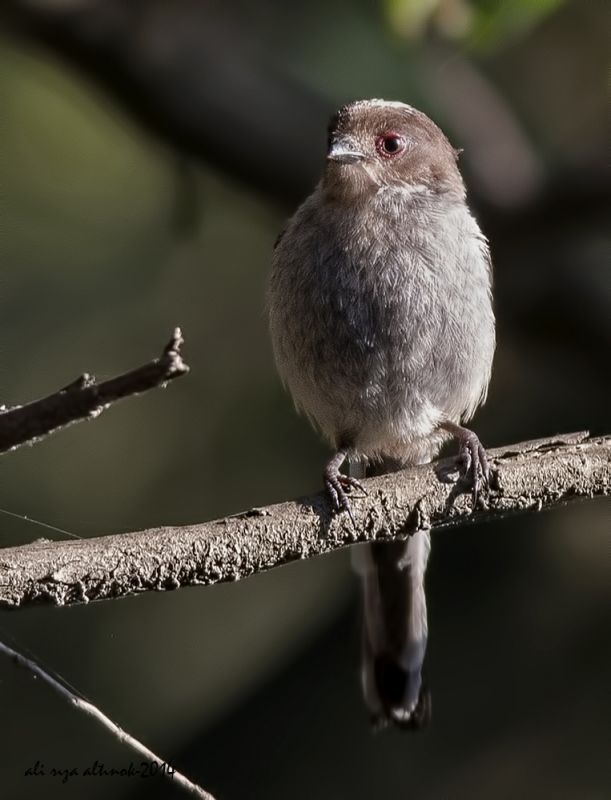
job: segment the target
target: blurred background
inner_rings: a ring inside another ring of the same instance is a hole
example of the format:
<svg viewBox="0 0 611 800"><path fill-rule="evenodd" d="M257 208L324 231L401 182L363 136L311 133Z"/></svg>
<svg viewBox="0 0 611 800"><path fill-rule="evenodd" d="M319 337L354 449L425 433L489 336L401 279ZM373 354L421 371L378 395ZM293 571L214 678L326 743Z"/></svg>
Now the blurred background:
<svg viewBox="0 0 611 800"><path fill-rule="evenodd" d="M175 325L182 325L191 374L167 388L116 406L93 423L80 425L1 459L0 507L84 537L166 524L200 521L317 490L326 449L294 411L274 372L263 309L272 244L285 219L312 188L322 169L328 116L341 102L366 97L400 99L421 108L443 127L461 155L473 207L492 244L499 340L490 395L474 426L489 447L574 429L608 433L611 265L607 87L611 6L606 0L312 0L286 4L276 0L4 0L0 11L1 169L0 402L13 405L50 393L87 370L103 379L156 357ZM347 552L291 565L240 583L64 609L36 608L0 615L1 638L29 650L81 690L113 719L222 800L334 798L601 798L609 796L609 502L596 501L435 535L427 581L430 632L426 671L433 698L433 725L422 734L371 734L360 695L358 595ZM0 660L0 783L4 798L164 798L185 796L162 779L23 777L37 759L48 767L127 766L135 756L29 675ZM64 537L31 521L0 514L0 545L9 547L43 536Z"/></svg>

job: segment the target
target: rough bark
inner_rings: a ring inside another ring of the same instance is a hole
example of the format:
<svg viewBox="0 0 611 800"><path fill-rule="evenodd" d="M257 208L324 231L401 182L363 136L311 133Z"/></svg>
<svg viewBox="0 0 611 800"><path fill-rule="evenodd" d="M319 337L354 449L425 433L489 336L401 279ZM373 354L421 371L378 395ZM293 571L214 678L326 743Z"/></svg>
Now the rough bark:
<svg viewBox="0 0 611 800"><path fill-rule="evenodd" d="M160 528L76 541L38 541L28 545L0 550L0 607L16 609L38 601L62 606L164 590L236 580L294 561L314 557L355 543L404 536L423 526L436 529L514 512L537 511L572 499L608 495L611 489L611 437L589 438L585 432L526 442L489 451L492 469L491 489L472 512L470 496L458 496L454 487L439 480L440 467L448 468L447 460L364 481L369 496L351 501L356 524L352 526L346 514L331 515L326 498L321 495L262 508L202 524Z"/></svg>

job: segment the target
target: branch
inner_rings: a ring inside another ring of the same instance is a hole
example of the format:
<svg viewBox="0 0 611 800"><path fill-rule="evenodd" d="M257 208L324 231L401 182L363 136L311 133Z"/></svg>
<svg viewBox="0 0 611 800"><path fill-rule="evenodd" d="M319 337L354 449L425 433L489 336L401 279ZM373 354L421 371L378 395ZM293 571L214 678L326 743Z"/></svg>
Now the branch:
<svg viewBox="0 0 611 800"><path fill-rule="evenodd" d="M166 769L159 769L159 773L174 781L182 788L202 800L214 800L213 796L189 780L183 775L172 767L167 769L167 764L139 741L122 729L95 706L50 674L38 664L0 641L0 652L13 659L16 664L28 670L42 679L79 710L95 719L115 736L121 743L126 744L147 760L164 766Z"/></svg>
<svg viewBox="0 0 611 800"><path fill-rule="evenodd" d="M188 372L189 368L183 361L179 350L183 340L180 329L176 328L171 339L164 349L160 358L115 378L97 384L95 377L86 373L63 389L47 397L23 406L0 410L0 454L37 441L41 438L61 428L78 421L97 417L110 405L120 399L141 393L160 386Z"/></svg>
<svg viewBox="0 0 611 800"><path fill-rule="evenodd" d="M492 467L492 487L485 501L472 513L470 498L453 499L457 491L439 480L436 471L448 461L416 467L365 481L370 496L352 501L356 527L352 527L345 515L331 515L324 495L257 509L223 519L190 526L166 527L76 541L38 541L28 545L0 550L0 607L17 608L39 601L61 606L183 587L237 580L292 561L313 557L356 543L405 536L420 528L441 528L509 513L539 510L575 498L607 495L611 489L611 437L588 438L587 432L528 442L488 451Z"/></svg>

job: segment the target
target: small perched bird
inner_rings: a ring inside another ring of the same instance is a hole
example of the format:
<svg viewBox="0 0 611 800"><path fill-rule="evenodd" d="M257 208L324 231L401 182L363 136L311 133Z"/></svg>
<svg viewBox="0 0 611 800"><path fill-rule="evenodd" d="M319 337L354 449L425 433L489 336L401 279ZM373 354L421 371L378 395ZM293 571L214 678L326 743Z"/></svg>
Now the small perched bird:
<svg viewBox="0 0 611 800"><path fill-rule="evenodd" d="M277 369L295 402L336 450L324 470L323 480L334 508L352 515L348 497L367 469L378 471L431 461L446 438L457 438L462 482L471 489L475 506L479 486L488 482L486 453L475 434L463 426L486 396L495 345L495 326L491 295L491 269L488 245L469 209L455 151L441 130L425 114L406 104L374 99L355 102L341 108L330 122L327 158L323 178L290 220L275 245L269 291L270 328ZM422 718L424 701L421 676L427 633L424 575L430 546L428 532L420 530L407 540L356 547L355 564L364 586L364 635L363 690L374 721L414 728ZM339 472L346 458L351 464L351 475Z"/></svg>

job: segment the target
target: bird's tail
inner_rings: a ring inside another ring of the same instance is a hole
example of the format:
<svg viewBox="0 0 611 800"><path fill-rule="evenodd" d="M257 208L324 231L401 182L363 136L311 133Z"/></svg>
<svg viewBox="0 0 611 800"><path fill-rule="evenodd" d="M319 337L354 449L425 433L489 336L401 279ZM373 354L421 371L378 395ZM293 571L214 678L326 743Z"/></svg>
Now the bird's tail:
<svg viewBox="0 0 611 800"><path fill-rule="evenodd" d="M364 698L374 725L380 727L393 723L403 728L419 729L429 724L431 708L430 692L423 682L422 671L428 636L427 613L424 580L430 548L429 531L419 530L406 540L363 545L352 548L352 565L361 578L363 603L362 662L361 673ZM386 461L366 467L361 463L350 465L350 474L356 478L398 470L403 465Z"/></svg>

